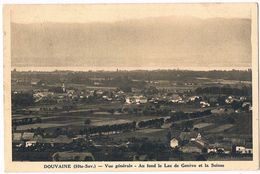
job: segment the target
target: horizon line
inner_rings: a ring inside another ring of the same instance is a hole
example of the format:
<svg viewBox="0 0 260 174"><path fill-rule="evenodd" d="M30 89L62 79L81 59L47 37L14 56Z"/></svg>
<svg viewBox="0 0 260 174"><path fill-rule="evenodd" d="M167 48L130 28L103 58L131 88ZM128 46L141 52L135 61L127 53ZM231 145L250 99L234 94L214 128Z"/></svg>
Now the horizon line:
<svg viewBox="0 0 260 174"><path fill-rule="evenodd" d="M83 72L90 72L88 71L97 72L101 72L99 71L108 72L127 71L234 71L232 70L241 71L247 71L252 70L252 67L203 67L179 67L175 68L163 67L127 67L123 68L117 67L99 67L101 68L96 67L90 68L92 67L76 67L78 66L72 67L50 67L52 66L47 67L41 66L43 67L11 67L11 71L24 72L51 72L60 71Z"/></svg>

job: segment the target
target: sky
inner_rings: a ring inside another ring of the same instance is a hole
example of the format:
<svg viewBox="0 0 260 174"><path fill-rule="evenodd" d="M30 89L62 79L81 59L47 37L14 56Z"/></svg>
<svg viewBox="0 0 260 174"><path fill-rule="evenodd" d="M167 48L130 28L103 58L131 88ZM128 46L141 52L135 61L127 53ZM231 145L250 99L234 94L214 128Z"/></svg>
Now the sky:
<svg viewBox="0 0 260 174"><path fill-rule="evenodd" d="M12 6L11 11L12 31L11 35L12 47L12 66L58 66L115 67L136 67L141 68L154 67L176 67L174 68L207 66L214 67L251 67L251 6L240 4L205 4L201 5L197 4L184 4L172 5L166 4L132 5L128 4L126 5L78 5L68 6L62 5L54 6L46 5Z"/></svg>
<svg viewBox="0 0 260 174"><path fill-rule="evenodd" d="M124 20L129 19L140 19L148 17L175 16L191 16L201 18L203 19L208 18L222 17L227 18L250 18L251 14L250 6L243 4L184 4L148 4L144 5L140 4L116 4L93 5L70 5L72 6L64 5L29 5L25 6L21 5L14 6L11 14L12 22L21 23L30 23L53 22L71 22L76 23L97 22L112 22Z"/></svg>

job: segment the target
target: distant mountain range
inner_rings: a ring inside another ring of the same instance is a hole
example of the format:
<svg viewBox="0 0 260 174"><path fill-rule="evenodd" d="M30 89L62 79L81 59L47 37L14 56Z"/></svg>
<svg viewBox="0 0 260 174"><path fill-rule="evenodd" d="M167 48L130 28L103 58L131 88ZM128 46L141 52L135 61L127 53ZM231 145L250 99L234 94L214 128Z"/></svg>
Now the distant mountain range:
<svg viewBox="0 0 260 174"><path fill-rule="evenodd" d="M40 23L26 24L12 23L11 27L12 57L12 66L59 66L115 67L167 67L171 68L192 67L251 67L251 19L229 18L217 18L203 19L185 16L187 17L167 16L169 17L161 17L147 18L135 20L128 20L111 23L100 22L94 23Z"/></svg>

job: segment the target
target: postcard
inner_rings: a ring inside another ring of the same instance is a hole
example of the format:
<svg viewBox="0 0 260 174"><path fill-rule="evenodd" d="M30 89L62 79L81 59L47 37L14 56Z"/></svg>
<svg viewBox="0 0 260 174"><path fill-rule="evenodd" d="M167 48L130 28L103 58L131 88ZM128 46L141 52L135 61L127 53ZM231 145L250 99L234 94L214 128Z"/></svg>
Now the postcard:
<svg viewBox="0 0 260 174"><path fill-rule="evenodd" d="M257 3L228 3L178 4L171 3L167 4L116 4L4 5L4 78L5 170L14 172L43 171L53 172L60 171L198 171L223 170L257 170L259 165L258 88L258 11Z"/></svg>

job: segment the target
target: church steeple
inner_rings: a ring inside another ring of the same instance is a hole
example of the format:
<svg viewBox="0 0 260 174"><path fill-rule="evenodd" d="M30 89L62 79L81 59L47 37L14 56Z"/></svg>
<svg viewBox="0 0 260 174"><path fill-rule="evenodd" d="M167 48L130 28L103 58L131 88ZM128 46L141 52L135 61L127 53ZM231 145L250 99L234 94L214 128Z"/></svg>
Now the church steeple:
<svg viewBox="0 0 260 174"><path fill-rule="evenodd" d="M62 87L62 89L65 94L66 91L65 84L63 82Z"/></svg>

